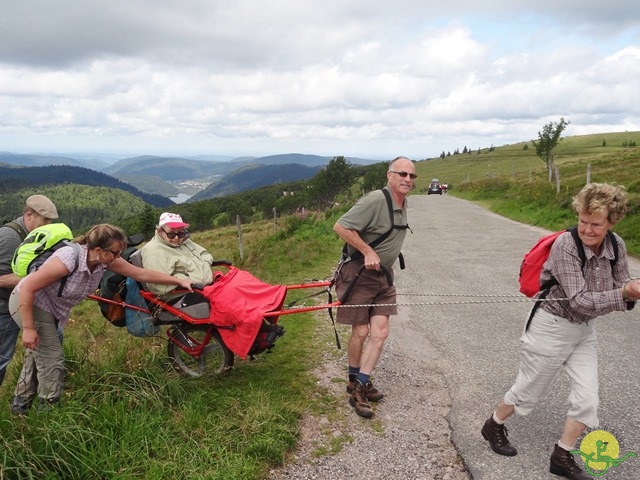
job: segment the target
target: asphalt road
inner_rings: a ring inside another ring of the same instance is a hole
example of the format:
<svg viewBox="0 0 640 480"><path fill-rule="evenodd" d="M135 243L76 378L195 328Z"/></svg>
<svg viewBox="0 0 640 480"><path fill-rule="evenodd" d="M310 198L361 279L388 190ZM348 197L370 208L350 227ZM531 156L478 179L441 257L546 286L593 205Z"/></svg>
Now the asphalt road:
<svg viewBox="0 0 640 480"><path fill-rule="evenodd" d="M548 471L549 456L561 433L566 412L568 384L563 371L557 376L538 408L527 417L512 417L508 423L509 438L518 449L518 456L509 458L494 454L480 434L481 427L515 379L519 362L520 334L532 303L518 293L518 272L522 256L546 231L500 217L474 204L446 195L417 195L410 198L409 222L414 234L408 233L403 250L408 269L395 275L401 305L400 314L394 318L391 334L409 355L425 355L440 368L447 382L452 403L448 418L452 431L452 439L475 480L558 479ZM611 314L596 320L599 343L600 409L600 429L611 433L620 444L620 457L630 451L639 455L609 469L602 478L637 480L640 476L640 351L638 347L640 306L633 312ZM632 258L630 262L631 276L640 276L640 262ZM448 305L424 305L430 302L456 302ZM472 303L500 300L502 303ZM504 294L509 297L481 297ZM436 294L448 296L423 296Z"/></svg>

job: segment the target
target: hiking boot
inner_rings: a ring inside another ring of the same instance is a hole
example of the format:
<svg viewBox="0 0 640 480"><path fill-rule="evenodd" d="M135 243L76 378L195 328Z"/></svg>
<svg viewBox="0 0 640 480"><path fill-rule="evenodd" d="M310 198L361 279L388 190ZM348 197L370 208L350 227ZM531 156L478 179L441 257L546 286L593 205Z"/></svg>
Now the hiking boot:
<svg viewBox="0 0 640 480"><path fill-rule="evenodd" d="M507 437L508 432L505 425L501 425L494 421L493 416L485 422L481 432L482 436L489 442L492 449L495 453L506 456L513 456L517 455L517 450L510 443Z"/></svg>
<svg viewBox="0 0 640 480"><path fill-rule="evenodd" d="M47 399L38 397L37 401L34 408L38 411L51 411L60 404L60 398L54 398Z"/></svg>
<svg viewBox="0 0 640 480"><path fill-rule="evenodd" d="M350 405L354 407L357 414L358 415L365 418L371 418L374 414L368 401L366 397L366 387L360 382L356 381L355 386L349 400Z"/></svg>
<svg viewBox="0 0 640 480"><path fill-rule="evenodd" d="M384 394L375 388L371 382L367 382L365 386L366 396L367 400L371 402L379 402L384 396ZM351 394L355 387L355 382L348 382L347 387L347 393Z"/></svg>
<svg viewBox="0 0 640 480"><path fill-rule="evenodd" d="M23 416L27 415L32 405L33 399L25 399L18 396L14 396L11 403L10 410L13 415L18 416Z"/></svg>
<svg viewBox="0 0 640 480"><path fill-rule="evenodd" d="M567 478L571 480L592 480L593 477L582 470L576 463L572 454L560 447L556 444L553 452L550 458L550 473Z"/></svg>

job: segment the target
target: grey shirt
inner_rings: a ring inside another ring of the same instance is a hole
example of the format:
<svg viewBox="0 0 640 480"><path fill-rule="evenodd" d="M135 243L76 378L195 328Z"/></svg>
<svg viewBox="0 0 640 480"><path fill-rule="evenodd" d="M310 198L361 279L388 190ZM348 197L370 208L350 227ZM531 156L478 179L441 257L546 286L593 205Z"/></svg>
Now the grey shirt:
<svg viewBox="0 0 640 480"><path fill-rule="evenodd" d="M4 227L0 228L0 275L4 275L12 273L11 262L16 249L18 248L22 241L21 237L12 227ZM4 291L0 296L0 313L8 314L8 296L10 292L9 289L0 289ZM29 233L24 223L24 218L21 216L14 220L14 221L22 227L27 234Z"/></svg>

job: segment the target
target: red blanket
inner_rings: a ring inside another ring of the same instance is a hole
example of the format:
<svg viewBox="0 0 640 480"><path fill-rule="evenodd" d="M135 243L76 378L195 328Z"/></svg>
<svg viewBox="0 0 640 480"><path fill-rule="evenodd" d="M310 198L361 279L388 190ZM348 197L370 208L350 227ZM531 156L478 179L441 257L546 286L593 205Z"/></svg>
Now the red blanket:
<svg viewBox="0 0 640 480"><path fill-rule="evenodd" d="M215 272L214 283L204 288L203 293L209 299L211 306L210 321L217 326L233 326L234 329L219 329L223 341L231 351L245 359L254 341L262 323L265 313L282 309L287 290L285 286L271 285L263 282L247 272L231 266L228 273Z"/></svg>

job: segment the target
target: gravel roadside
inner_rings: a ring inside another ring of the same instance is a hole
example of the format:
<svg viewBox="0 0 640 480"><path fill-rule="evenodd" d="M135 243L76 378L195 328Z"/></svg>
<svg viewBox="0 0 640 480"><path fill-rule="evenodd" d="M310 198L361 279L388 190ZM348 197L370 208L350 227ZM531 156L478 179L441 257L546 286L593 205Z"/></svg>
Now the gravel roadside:
<svg viewBox="0 0 640 480"><path fill-rule="evenodd" d="M375 417L369 420L358 417L349 404L346 389L346 345L336 354L335 345L328 345L324 360L314 373L320 386L344 401L337 414L338 420L308 416L301 422L300 443L290 462L282 468L272 470L270 478L274 480L293 479L300 480L364 478L416 480L464 480L472 478L450 439L450 429L446 417L451 405L444 378L427 356L413 355L403 350L401 343L394 335L393 323L400 317L392 317L392 331L374 374L375 385L386 395L378 405L374 404ZM333 439L347 438L339 453L317 456L317 452L330 445ZM339 336L345 345L349 331L341 328Z"/></svg>

